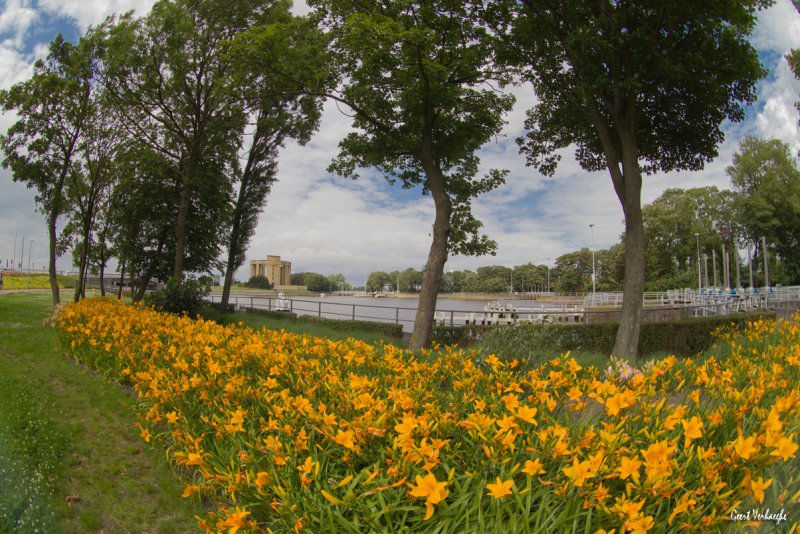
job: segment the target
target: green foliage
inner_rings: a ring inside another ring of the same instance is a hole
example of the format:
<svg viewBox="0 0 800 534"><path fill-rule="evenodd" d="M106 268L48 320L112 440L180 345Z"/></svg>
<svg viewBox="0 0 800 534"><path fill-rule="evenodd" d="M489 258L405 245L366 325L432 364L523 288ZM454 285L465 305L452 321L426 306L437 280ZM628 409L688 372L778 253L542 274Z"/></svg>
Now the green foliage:
<svg viewBox="0 0 800 534"><path fill-rule="evenodd" d="M3 274L3 290L22 289L43 289L50 288L49 275L45 274L32 274L29 276L26 274ZM60 288L74 288L76 283L76 276L57 275L58 284Z"/></svg>
<svg viewBox="0 0 800 534"><path fill-rule="evenodd" d="M476 325L454 326L440 326L438 325L433 327L433 334L432 343L441 346L468 346L477 342L483 339L489 329L501 327L497 326Z"/></svg>
<svg viewBox="0 0 800 534"><path fill-rule="evenodd" d="M271 319L282 320L289 320L298 324L314 325L318 325L332 331L345 333L350 332L363 332L377 334L382 336L389 340L398 340L402 338L402 325L398 324L364 321L343 320L312 316L298 315L293 313L256 309L248 309L248 313L262 315Z"/></svg>
<svg viewBox="0 0 800 534"><path fill-rule="evenodd" d="M500 326L478 329L467 327L463 337L467 339L478 337L475 332L482 334L478 347L488 353L494 353L508 360L519 359L530 365L535 365L567 351L585 351L612 355L618 323L578 324L543 324L517 323L509 326ZM680 321L644 323L641 328L639 347L639 357L666 353L692 357L709 348L714 341L713 332L721 327L730 325L731 329L743 329L747 322L765 318L774 318L774 313L755 312L722 317L694 318ZM452 333L450 337L455 338L458 333ZM459 327L448 329L456 332Z"/></svg>
<svg viewBox="0 0 800 534"><path fill-rule="evenodd" d="M355 330L370 332L379 334L391 340L398 340L402 338L402 325L398 324L355 320L357 321L331 319L322 317L322 318L311 316L298 316L298 321L313 324L318 324L336 331L345 332Z"/></svg>
<svg viewBox="0 0 800 534"><path fill-rule="evenodd" d="M695 281L669 287L697 287L698 245L700 254L710 254L713 249L720 255L722 244L727 245L730 251L737 235L742 235L738 230L734 193L711 186L685 190L674 188L667 189L653 202L644 206L642 211L646 240L647 281L649 288L662 288L666 283L658 283L659 279L684 278L681 274L693 269Z"/></svg>
<svg viewBox="0 0 800 534"><path fill-rule="evenodd" d="M324 292L331 291L331 287L328 278L321 274L317 273L305 272L307 273L293 273L291 279L292 285L297 285L306 286L309 291L314 292Z"/></svg>
<svg viewBox="0 0 800 534"><path fill-rule="evenodd" d="M60 466L69 437L48 417L54 408L52 397L24 377L0 375L0 531L26 533L56 531L56 516L52 501L55 493L54 481L52 475Z"/></svg>
<svg viewBox="0 0 800 534"><path fill-rule="evenodd" d="M497 38L498 61L515 70L523 81L531 83L537 102L528 112L525 127L530 131L518 141L528 163L546 175L553 175L561 157L561 149L574 146L576 161L587 171L608 170L625 216L625 303L622 320L630 327L619 330L616 351L621 358L635 358L645 273L643 226L641 216L642 175L659 171L698 170L718 155L717 146L723 139L721 124L726 120L738 122L744 118L744 105L755 101L757 81L766 74L757 52L748 39L757 21L756 11L771 4L771 0L751 0L719 3L680 1L659 4L658 10L642 2L596 2L585 0L568 0L555 3L504 1L482 3L484 19Z"/></svg>
<svg viewBox="0 0 800 534"><path fill-rule="evenodd" d="M733 156L733 163L726 170L738 195L736 201L742 235L760 247L759 240L765 236L771 252L779 254L792 284L800 282L800 172L787 144L777 139L763 140L751 136L744 139L740 144L739 152Z"/></svg>
<svg viewBox="0 0 800 534"><path fill-rule="evenodd" d="M670 275L663 275L647 282L645 288L649 291L666 291L678 288L696 288L698 283L698 277L696 269L690 269ZM732 271L735 271L735 267L732 267ZM732 273L732 278L735 276Z"/></svg>
<svg viewBox="0 0 800 534"><path fill-rule="evenodd" d="M387 272L379 271L370 273L367 279L365 289L367 291L380 291L386 286L390 285L390 278Z"/></svg>
<svg viewBox="0 0 800 534"><path fill-rule="evenodd" d="M518 68L523 79L531 83L539 101L529 112L526 125L531 131L521 143L530 163L549 175L559 160L556 150L575 144L577 159L586 170L602 170L623 160L621 132L627 128L636 141L637 158L644 172L698 169L718 155L716 147L723 137L720 127L724 119L740 122L744 116L743 104L755 101L757 80L766 73L748 37L757 20L757 10L771 5L771 0L751 0L729 3L670 2L653 11L641 3L613 3L600 10L586 0L569 0L552 6L534 2L494 2L487 8L487 20L500 37L500 59ZM679 125L674 119L676 114L682 118Z"/></svg>
<svg viewBox="0 0 800 534"><path fill-rule="evenodd" d="M471 214L470 199L501 185L505 173L492 171L482 179L476 179L478 160L474 153L503 127L503 113L511 109L514 98L482 87L482 82L492 76L480 26L470 18L466 4L456 0L438 0L420 10L412 4L394 3L364 5L350 0L315 0L310 2L330 30L332 62L344 75L344 85L335 97L355 110L353 126L359 131L351 133L340 143L341 151L330 170L346 176L357 176L356 167L376 167L392 182L399 180L406 189L422 185L425 194L444 194L448 199L437 200L437 210L448 204L447 223L449 227L448 248L453 252L484 253L494 249L494 243L478 233L481 225Z"/></svg>
<svg viewBox="0 0 800 534"><path fill-rule="evenodd" d="M503 115L512 109L514 97L496 90L488 82L496 78L482 25L473 15L470 5L459 0L434 0L421 5L411 2L362 2L351 0L309 0L309 4L328 31L332 65L341 74L340 87L329 96L353 110L353 130L339 143L340 152L328 170L341 175L357 178L359 168L375 168L392 183L399 182L405 189L418 188L432 197L435 211L429 251L411 343L415 348L429 345L436 300L448 254L481 255L495 252L497 243L481 232L482 223L472 213L471 200L504 184L507 171L491 170L481 178L476 178L480 162L476 152L494 136L499 134L504 124Z"/></svg>
<svg viewBox="0 0 800 534"><path fill-rule="evenodd" d="M5 155L1 166L12 171L13 179L36 191L35 199L39 210L46 216L48 231L50 265L55 265L56 258L66 245L65 239L57 236L57 224L61 216L68 211L64 192L67 176L79 168L75 161L84 135L83 131L92 112L91 100L94 90L92 54L83 39L77 46L67 42L60 33L50 44L47 58L35 62L33 75L29 80L16 84L9 89L0 91L0 111L15 113L18 118L5 135L0 135L0 149ZM61 301L58 287L51 287L54 305Z"/></svg>
<svg viewBox="0 0 800 534"><path fill-rule="evenodd" d="M228 257L222 301L227 303L234 272L244 264L247 246L255 232L259 215L273 184L277 179L277 156L286 139L292 138L304 145L318 126L321 114L322 100L318 91L313 94L298 92L297 85L314 85L314 81L325 66L319 63L322 55L319 30L307 20L290 17L286 9L277 9L247 31L237 36L231 51L235 67L242 79L241 89L247 108L254 111L253 130L244 168L236 173L239 183L239 191L234 204L228 243ZM241 136L246 135L247 130L241 130ZM281 69L280 73L273 72L277 68Z"/></svg>
<svg viewBox="0 0 800 534"><path fill-rule="evenodd" d="M390 273L389 278L390 282L394 282L394 286L401 292L408 293L415 293L420 291L423 281L423 273L420 271L413 268L408 268L402 271ZM399 282L399 288L397 285Z"/></svg>
<svg viewBox="0 0 800 534"><path fill-rule="evenodd" d="M335 291L339 290L344 291L350 290L352 287L347 281L345 277L341 272L336 274L328 275L327 278L328 287L329 287L331 291Z"/></svg>
<svg viewBox="0 0 800 534"><path fill-rule="evenodd" d="M147 272L160 279L166 279L170 272L168 258L163 254L173 213L171 201L174 197L174 187L170 184L171 166L155 152L135 143L120 155L119 180L112 193L109 211L110 237L120 262L125 265L126 272L136 278L140 278Z"/></svg>
<svg viewBox="0 0 800 534"><path fill-rule="evenodd" d="M184 313L190 317L196 317L206 305L205 297L210 294L210 287L192 279L180 280L171 277L167 282L165 287L147 296L145 300L146 304L151 306L158 310L179 315Z"/></svg>
<svg viewBox="0 0 800 534"><path fill-rule="evenodd" d="M272 289L272 285L269 281L267 277L262 275L257 275L251 277L245 285L250 288L267 289Z"/></svg>
<svg viewBox="0 0 800 534"><path fill-rule="evenodd" d="M487 266L478 268L476 273L478 280L478 284L480 291L490 293L508 293L511 289L512 269L502 266Z"/></svg>
<svg viewBox="0 0 800 534"><path fill-rule="evenodd" d="M535 290L542 291L546 291L548 268L544 265L534 265L530 263L513 267L513 275L514 291L531 291Z"/></svg>
<svg viewBox="0 0 800 534"><path fill-rule="evenodd" d="M170 272L179 279L184 271L205 271L215 266L230 220L233 181L238 174L242 131L246 121L246 103L242 101L241 74L233 68L234 55L229 53L233 36L279 12L287 14L286 2L239 1L234 3L217 1L197 2L180 0L175 2L157 2L146 17L138 19L129 14L108 22L92 31L103 45L101 76L115 107L129 129L135 132L138 142L164 161L165 173L149 173L157 180L156 188L172 185L165 202L171 206L172 220L156 234L163 255L174 258Z"/></svg>
<svg viewBox="0 0 800 534"><path fill-rule="evenodd" d="M58 341L48 320L51 313L47 295L39 292L0 296L0 449L0 531L4 534L111 532L143 532L162 533L191 532L197 528L195 516L205 512L202 504L179 497L184 485L177 479L161 448L146 446L132 421L138 401L131 392L63 356L56 348Z"/></svg>

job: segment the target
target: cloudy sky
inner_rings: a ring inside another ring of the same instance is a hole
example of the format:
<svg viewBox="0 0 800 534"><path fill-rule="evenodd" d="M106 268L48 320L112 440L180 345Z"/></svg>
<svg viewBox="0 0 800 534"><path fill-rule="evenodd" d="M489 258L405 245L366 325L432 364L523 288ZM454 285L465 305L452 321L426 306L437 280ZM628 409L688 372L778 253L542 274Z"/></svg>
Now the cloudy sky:
<svg viewBox="0 0 800 534"><path fill-rule="evenodd" d="M370 271L421 268L426 260L434 211L431 199L388 184L380 175L366 172L357 182L328 174L325 169L337 152L338 141L349 131L349 120L333 105L327 105L320 130L305 148L288 143L279 160L279 181L274 187L248 252L248 260L276 254L293 263L292 272L343 273L352 284L361 285ZM622 212L607 173L588 173L580 169L567 151L555 177L549 180L527 167L513 140L523 134L524 113L534 100L529 86L512 89L518 100L500 139L485 146L481 152L482 170L501 168L511 170L506 185L477 199L472 206L476 215L484 223L486 232L499 243L496 257L451 257L445 269L471 269L490 264L511 266L529 262L545 263L564 253L593 244L600 249L616 244L623 229ZM783 56L791 48L800 48L800 17L789 0L778 0L772 8L762 13L753 40L770 72L758 87L759 101L749 109L745 122L726 126L726 139L719 150L720 156L700 172L663 174L644 178L643 203L651 202L667 187L687 188L710 185L726 188L729 184L725 171L743 136L776 137L788 143L796 153L800 148L795 103L800 97L800 84L793 76ZM141 15L151 7L153 0L5 0L0 11L0 88L6 88L31 76L33 62L46 54L47 44L59 31L73 41L90 25L102 21L107 15L134 9ZM0 170L0 257L3 267L14 254L19 262L21 243L25 238L25 266L30 252L32 266L41 267L47 263L47 237L43 216L37 213L32 192L12 181L9 171ZM0 128L5 131L14 118L0 115ZM59 269L70 270L70 260L66 256L59 261ZM307 8L296 0L296 12L303 13ZM247 278L246 267L237 276Z"/></svg>

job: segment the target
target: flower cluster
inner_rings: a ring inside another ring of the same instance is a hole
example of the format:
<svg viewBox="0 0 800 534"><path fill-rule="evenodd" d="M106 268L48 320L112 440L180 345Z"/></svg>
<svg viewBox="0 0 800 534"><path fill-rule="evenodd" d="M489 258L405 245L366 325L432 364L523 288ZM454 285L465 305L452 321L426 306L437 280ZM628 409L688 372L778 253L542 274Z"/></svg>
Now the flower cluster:
<svg viewBox="0 0 800 534"><path fill-rule="evenodd" d="M797 459L797 433L800 428L800 329L796 323L753 323L742 338L729 338L725 351L694 360L668 357L641 370L606 373L563 356L531 371L521 371L516 363L452 349L413 353L391 345L369 345L356 340L339 341L174 317L104 299L90 299L62 308L54 319L66 350L76 358L132 385L142 399L139 424L143 440L165 442L187 479L184 497L201 494L221 504L199 523L208 531L391 531L403 528L421 532L597 530L603 528L645 533L660 524L694 532L725 525L733 509L797 494L800 478L771 475Z"/></svg>

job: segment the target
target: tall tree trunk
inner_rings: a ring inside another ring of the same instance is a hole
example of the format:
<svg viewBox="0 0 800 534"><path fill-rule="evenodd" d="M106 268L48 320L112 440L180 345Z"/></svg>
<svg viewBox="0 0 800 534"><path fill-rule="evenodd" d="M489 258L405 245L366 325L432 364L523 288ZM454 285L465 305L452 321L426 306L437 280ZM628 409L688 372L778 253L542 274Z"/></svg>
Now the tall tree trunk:
<svg viewBox="0 0 800 534"><path fill-rule="evenodd" d="M422 286L419 298L419 302L409 347L414 350L426 347L430 345L432 338L434 316L438 293L441 285L444 266L447 260L452 204L445 188L445 178L433 159L430 149L430 144L423 140L422 165L426 174L435 206L435 220L433 226L433 237L427 262L424 268Z"/></svg>
<svg viewBox="0 0 800 534"><path fill-rule="evenodd" d="M133 296L133 301L136 302L141 301L145 295L147 288L155 273L157 266L157 264L154 260L147 269L140 280L140 284L136 292ZM154 256L157 258L161 256L165 243L163 239L159 243L158 247Z"/></svg>
<svg viewBox="0 0 800 534"><path fill-rule="evenodd" d="M89 270L88 259L87 259L85 267L84 266L83 280L81 292L81 298L86 298L86 290L88 279Z"/></svg>
<svg viewBox="0 0 800 534"><path fill-rule="evenodd" d="M233 274L235 269L234 265L234 258L233 251L230 251L229 254L223 286L222 295L220 305L221 310L226 311L229 303L229 301L231 288L233 280Z"/></svg>
<svg viewBox="0 0 800 534"><path fill-rule="evenodd" d="M623 209L626 228L624 247L625 253L625 271L623 287L623 306L612 355L632 362L636 359L642 318L645 271L644 232L641 205L642 178L636 139L637 118L635 97L624 95L620 90L616 90L614 99L605 105L614 119L613 128L599 112L593 101L586 101L588 115L599 136L615 191ZM617 150L614 137L621 146L621 155Z"/></svg>
<svg viewBox="0 0 800 534"><path fill-rule="evenodd" d="M100 290L101 296L105 296L104 279L105 260L101 260L103 261L100 265L99 272L99 276Z"/></svg>
<svg viewBox="0 0 800 534"><path fill-rule="evenodd" d="M241 182L234 213L229 246L229 252L227 262L220 306L222 310L226 310L229 302L231 288L233 280L233 275L236 268L236 258L240 251L241 245L241 225L244 209L245 198L249 184L249 172L251 164L252 153L248 160L247 166Z"/></svg>
<svg viewBox="0 0 800 534"><path fill-rule="evenodd" d="M90 228L86 225L85 225L82 238L83 238L83 244L80 261L79 274L78 282L75 289L74 302L78 302L81 298L85 298L86 273L88 268L88 252Z"/></svg>
<svg viewBox="0 0 800 534"><path fill-rule="evenodd" d="M186 185L181 192L176 229L176 250L174 262L173 276L180 280L183 276L183 266L186 243L186 226L188 217L189 201L189 193Z"/></svg>
<svg viewBox="0 0 800 534"><path fill-rule="evenodd" d="M133 302L137 302L141 301L144 297L146 293L149 283L152 278L152 269L149 269L143 276L139 281L139 285L136 290L132 297Z"/></svg>
<svg viewBox="0 0 800 534"><path fill-rule="evenodd" d="M183 269L186 245L186 229L190 204L190 185L195 168L193 161L193 156L190 154L185 173L182 179L182 184L176 229L176 249L174 263L173 277L179 280L183 279Z"/></svg>
<svg viewBox="0 0 800 534"><path fill-rule="evenodd" d="M56 252L57 240L56 223L58 216L58 210L54 209L50 213L48 220L49 248L49 280L51 288L53 306L55 307L60 304L60 296L56 268Z"/></svg>
<svg viewBox="0 0 800 534"><path fill-rule="evenodd" d="M638 351L639 334L642 322L645 275L644 231L641 204L642 177L635 151L623 149L623 153L628 152L624 160L621 180L615 180L615 189L622 206L625 217L625 272L623 288L623 306L613 352L614 356L630 361L635 361Z"/></svg>
<svg viewBox="0 0 800 534"><path fill-rule="evenodd" d="M121 265L121 271L119 284L119 288L117 294L117 299L121 301L121 298L124 286L124 280L126 264L124 260Z"/></svg>

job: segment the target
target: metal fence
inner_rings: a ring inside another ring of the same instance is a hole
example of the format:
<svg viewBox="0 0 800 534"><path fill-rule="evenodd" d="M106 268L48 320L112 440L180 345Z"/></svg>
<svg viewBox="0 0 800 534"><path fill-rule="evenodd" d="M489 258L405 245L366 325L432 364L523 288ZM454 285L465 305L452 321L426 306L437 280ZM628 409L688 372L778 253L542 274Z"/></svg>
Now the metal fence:
<svg viewBox="0 0 800 534"><path fill-rule="evenodd" d="M412 332L417 307L335 302L322 299L314 300L290 298L247 296L230 296L230 303L241 309L246 308L277 311L288 302L288 311L300 315L336 319L393 323L402 325L405 332ZM522 322L545 323L590 323L619 321L620 309L594 310L572 305L552 305L538 309L515 308L510 302L503 306L490 306L481 311L473 310L437 309L435 313L435 325L460 326L469 324L484 325L501 325ZM738 301L728 300L720 300L691 304L675 304L647 306L643 311L645 322L678 320L692 317L719 316L742 311ZM800 309L800 299L762 299L759 303L747 305L747 309L763 309L777 312L779 316L788 318ZM220 295L211 295L209 300L219 302Z"/></svg>
<svg viewBox="0 0 800 534"><path fill-rule="evenodd" d="M273 311L284 311L279 304L288 301L289 305L288 311L297 315L314 316L322 318L384 322L403 325L404 330L411 331L416 313L416 307L388 306L382 306L357 303L327 302L323 299L315 300L288 298L245 296L230 296L230 303L239 308L246 308ZM221 297L215 294L209 297L212 302L219 302Z"/></svg>

